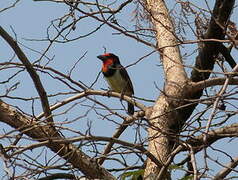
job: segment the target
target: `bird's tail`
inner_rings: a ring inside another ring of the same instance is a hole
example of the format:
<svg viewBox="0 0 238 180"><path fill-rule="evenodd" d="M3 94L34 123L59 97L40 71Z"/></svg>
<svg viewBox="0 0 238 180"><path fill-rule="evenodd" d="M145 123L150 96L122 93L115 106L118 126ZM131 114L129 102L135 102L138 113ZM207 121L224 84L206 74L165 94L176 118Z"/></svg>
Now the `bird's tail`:
<svg viewBox="0 0 238 180"><path fill-rule="evenodd" d="M128 103L128 114L133 115L134 113L134 105L130 103Z"/></svg>

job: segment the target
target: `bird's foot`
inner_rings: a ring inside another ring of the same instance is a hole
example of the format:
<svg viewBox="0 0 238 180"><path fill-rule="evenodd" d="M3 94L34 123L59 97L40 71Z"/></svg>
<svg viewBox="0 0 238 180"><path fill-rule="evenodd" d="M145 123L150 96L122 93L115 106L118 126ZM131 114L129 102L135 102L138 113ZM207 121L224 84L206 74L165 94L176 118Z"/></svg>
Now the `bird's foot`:
<svg viewBox="0 0 238 180"><path fill-rule="evenodd" d="M124 93L122 92L120 97L120 101L122 101L124 96Z"/></svg>
<svg viewBox="0 0 238 180"><path fill-rule="evenodd" d="M111 89L107 90L107 93L106 93L108 97L112 97L110 95L113 91L114 90L109 90Z"/></svg>

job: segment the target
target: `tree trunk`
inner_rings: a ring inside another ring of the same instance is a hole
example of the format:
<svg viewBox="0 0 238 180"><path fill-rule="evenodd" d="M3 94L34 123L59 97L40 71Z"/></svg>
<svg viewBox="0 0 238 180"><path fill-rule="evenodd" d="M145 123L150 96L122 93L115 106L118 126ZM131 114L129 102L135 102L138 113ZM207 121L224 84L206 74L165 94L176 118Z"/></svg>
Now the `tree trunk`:
<svg viewBox="0 0 238 180"><path fill-rule="evenodd" d="M159 171L162 166L167 160L172 148L173 144L171 140L169 140L169 134L174 131L170 130L175 126L179 119L178 112L173 109L182 105L181 101L176 101L183 99L184 95L183 94L183 90L186 85L188 80L182 63L180 54L179 49L177 45L177 39L174 33L174 28L169 16L168 11L163 0L147 0L147 6L148 10L151 16L151 20L157 32L157 38L159 51L161 56L161 60L163 65L165 77L165 81L164 94L160 95L154 106L151 114L147 116L150 124L150 128L148 129L149 137L149 144L148 151L158 158L161 162L161 167L157 167L150 159L148 159L145 171L144 177L148 179L155 179Z"/></svg>
<svg viewBox="0 0 238 180"><path fill-rule="evenodd" d="M184 105L188 105L189 102L184 101L184 99L196 99L200 98L202 94L202 90L199 92L193 92L192 87L188 86L191 80L196 82L208 79L211 71L214 67L215 59L219 53L219 47L220 43L216 42L205 42L201 44L201 49L199 50L199 54L196 60L195 68L192 72L191 79L187 78L182 62L173 25L168 13L166 6L163 0L147 0L146 7L150 15L152 24L157 33L156 37L165 75L165 83L164 90L156 102L151 112L151 114L147 115L150 127L148 130L149 136L149 144L148 151L150 152L161 161L161 166L159 167L149 159L147 161L144 177L146 179L170 179L170 174L166 172L167 165L166 163L170 154L175 146L176 136L185 122L190 116L197 104L190 105L182 108L180 107ZM234 5L234 1L222 0L217 0L214 8L212 17L207 31L204 37L208 39L224 39L227 23ZM203 70L209 70L207 71L198 71L198 69Z"/></svg>

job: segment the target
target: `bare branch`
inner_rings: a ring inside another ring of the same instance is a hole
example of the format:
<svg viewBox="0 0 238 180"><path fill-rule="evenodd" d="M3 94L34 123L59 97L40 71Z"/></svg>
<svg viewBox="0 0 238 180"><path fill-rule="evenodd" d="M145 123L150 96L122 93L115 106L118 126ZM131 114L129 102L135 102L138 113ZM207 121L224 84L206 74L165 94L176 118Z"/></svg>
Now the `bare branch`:
<svg viewBox="0 0 238 180"><path fill-rule="evenodd" d="M72 174L60 173L54 173L56 174L51 174L46 176L46 177L39 178L38 180L47 180L62 179L73 179L74 180L79 178L75 177L76 176Z"/></svg>
<svg viewBox="0 0 238 180"><path fill-rule="evenodd" d="M115 179L108 171L98 165L95 161L72 144L68 143L55 143L50 140L50 137L55 137L54 133L46 137L44 132L51 132L48 125L38 125L37 121L31 119L18 112L7 104L0 100L0 119L1 121L22 132L28 136L36 140L43 141L48 139L47 147L48 147L54 152L72 164L74 168L77 168L84 173L87 177L92 178L109 179L107 180ZM61 142L66 140L61 137L57 137Z"/></svg>
<svg viewBox="0 0 238 180"><path fill-rule="evenodd" d="M214 115L215 117L215 112L217 111L217 107L220 100L222 96L225 92L228 87L228 86L230 79L231 78L227 77L225 82L217 96L217 97L214 103L213 104L213 108L210 114L209 118L207 122L206 128L203 141L206 142L207 136L207 134L211 125L211 120L212 122ZM238 65L236 65L233 70L233 72L237 72L238 70Z"/></svg>
<svg viewBox="0 0 238 180"><path fill-rule="evenodd" d="M124 121L113 135L112 137L115 138L119 138L120 136L126 129L135 119L134 117L142 117L146 114L143 112L139 112L137 113L138 112L134 113L133 117L131 118L129 118L125 120ZM102 154L105 157L101 157L98 162L99 164L103 164L103 163L106 159L106 157L105 156L110 152L112 147L113 147L114 142L109 142L106 146Z"/></svg>
<svg viewBox="0 0 238 180"><path fill-rule="evenodd" d="M232 172L233 169L237 166L238 166L238 157L237 157L233 159L230 163L226 165L226 167L219 172L214 178L214 180L219 180L223 179L231 172Z"/></svg>
<svg viewBox="0 0 238 180"><path fill-rule="evenodd" d="M213 78L202 81L196 82L190 82L188 86L189 90L190 89L191 93L192 93L202 90L206 88L224 84L227 78L217 77L219 78ZM234 77L230 77L228 84L231 85L238 85L238 78ZM232 75L227 75L229 76L233 75L231 74Z"/></svg>
<svg viewBox="0 0 238 180"><path fill-rule="evenodd" d="M41 102L45 117L47 118L48 122L51 122L53 126L53 119L51 115L51 112L48 100L47 94L44 88L38 75L31 64L28 59L15 40L0 26L0 34L4 39L11 47L17 55L19 59L25 66L27 70L33 81L37 91L40 97ZM52 129L55 133L56 136L58 134L52 125Z"/></svg>
<svg viewBox="0 0 238 180"><path fill-rule="evenodd" d="M207 31L205 35L204 36L205 39L209 38L219 39L223 40L225 36L225 32L226 26L227 23L233 8L235 1L236 0L216 0L216 3L214 8L209 26ZM195 68L202 70L212 70L215 62L213 58L216 58L220 51L219 50L219 43L211 42L208 43L204 42L201 47L203 47L199 50L199 54L196 60ZM195 82L196 82L207 79L210 75L210 73L209 72L201 73L195 69L194 69L191 74L191 80Z"/></svg>
<svg viewBox="0 0 238 180"><path fill-rule="evenodd" d="M15 7L18 2L20 2L20 0L16 0L14 1L16 2L12 3L13 4L8 7L1 9L0 8L0 13L1 13L11 8Z"/></svg>
<svg viewBox="0 0 238 180"><path fill-rule="evenodd" d="M90 95L99 95L104 96L115 97L120 98L126 100L126 101L131 103L139 108L145 112L147 109L147 107L140 103L136 101L132 98L128 96L125 95L121 96L121 93L106 91L101 91L88 89L88 90L83 91L83 92L76 95L60 102L56 104L51 107L50 106L51 111L52 111L58 108L75 100L78 99L89 96ZM43 113L41 113L41 114L37 116L37 118L41 118L43 117Z"/></svg>
<svg viewBox="0 0 238 180"><path fill-rule="evenodd" d="M188 140L187 143L191 145L196 151L197 152L206 146L208 146L212 144L218 140L221 139L228 137L237 137L238 135L238 123L234 123L236 124L229 125L224 127L209 131L207 134L206 144L204 143L203 138L203 134Z"/></svg>

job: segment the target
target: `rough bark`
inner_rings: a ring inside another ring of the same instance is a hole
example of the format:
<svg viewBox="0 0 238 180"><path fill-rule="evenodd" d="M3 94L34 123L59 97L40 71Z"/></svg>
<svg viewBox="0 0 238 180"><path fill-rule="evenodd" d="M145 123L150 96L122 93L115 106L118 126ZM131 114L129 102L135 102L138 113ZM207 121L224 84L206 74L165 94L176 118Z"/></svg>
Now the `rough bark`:
<svg viewBox="0 0 238 180"><path fill-rule="evenodd" d="M165 81L164 94L160 95L154 106L151 114L147 117L149 121L151 128L148 129L149 137L150 140L148 150L161 161L161 166L165 163L170 153L173 144L169 138L170 131L175 124L178 120L177 111L174 111L174 107L181 105L181 103L176 99L183 99L183 89L187 83L187 77L183 67L179 50L178 46L176 46L177 42L176 36L174 34L174 28L169 16L168 11L163 1L153 0L147 0L147 7L150 14L153 25L157 32L157 36L158 46L161 56L161 60L163 64L164 73L165 77ZM156 175L161 167L157 167L152 161L148 159L145 171L144 177L148 179L154 179Z"/></svg>
<svg viewBox="0 0 238 180"><path fill-rule="evenodd" d="M165 85L163 94L159 97L154 106L151 114L147 116L151 127L148 129L149 137L149 145L148 150L161 161L161 167L156 166L153 162L148 159L144 176L147 179L170 179L169 174L164 171L161 176L159 172L169 156L174 145L175 139L169 133L179 133L179 129L189 117L192 113L197 104L178 110L179 107L188 103L189 102L183 101L184 98L189 99L195 99L200 98L202 94L202 90L198 92L190 94L186 94L187 90L188 79L187 79L179 52L179 48L175 45L177 41L174 32L173 24L170 20L166 6L163 0L147 0L147 9L150 14L152 22L157 33L157 37L158 47L160 51L165 75ZM227 20L229 19L232 9L234 5L234 1L222 0L217 0L214 8L208 30L204 36L205 38L214 39L224 39ZM215 42L204 42L200 47L198 56L196 60L195 68L192 73L191 80L195 82L198 82L209 78L211 72L202 72L198 70L207 70L212 71L215 61L215 59L219 53L219 43Z"/></svg>

